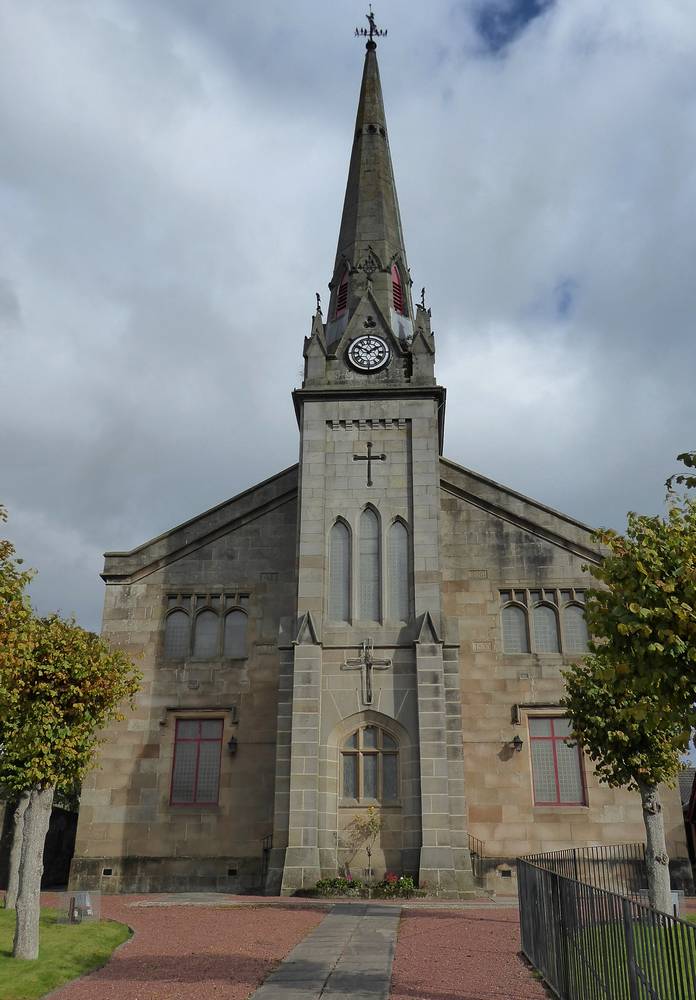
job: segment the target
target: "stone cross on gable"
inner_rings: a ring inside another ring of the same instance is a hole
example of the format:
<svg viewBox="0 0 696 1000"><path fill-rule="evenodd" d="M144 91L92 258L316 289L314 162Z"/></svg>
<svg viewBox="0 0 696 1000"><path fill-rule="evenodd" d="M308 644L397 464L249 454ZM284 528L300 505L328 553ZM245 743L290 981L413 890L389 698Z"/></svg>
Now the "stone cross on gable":
<svg viewBox="0 0 696 1000"><path fill-rule="evenodd" d="M347 670L361 670L361 675L363 704L368 706L373 704L372 670L387 670L392 664L391 659L375 659L372 639L362 642L362 652L360 657L356 659L347 659L340 669Z"/></svg>

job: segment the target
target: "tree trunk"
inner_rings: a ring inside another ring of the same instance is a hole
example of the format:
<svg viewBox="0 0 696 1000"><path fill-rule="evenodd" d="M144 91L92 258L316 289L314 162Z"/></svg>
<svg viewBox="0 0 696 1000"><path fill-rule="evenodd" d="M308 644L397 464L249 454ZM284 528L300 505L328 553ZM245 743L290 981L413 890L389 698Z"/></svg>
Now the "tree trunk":
<svg viewBox="0 0 696 1000"><path fill-rule="evenodd" d="M22 852L24 821L25 814L29 801L30 793L25 790L21 795L15 810L13 820L13 836L9 859L8 885L5 900L5 909L15 910L19 883L19 874Z"/></svg>
<svg viewBox="0 0 696 1000"><path fill-rule="evenodd" d="M663 812L657 786L637 782L641 797L646 836L646 860L649 902L652 907L661 912L673 914L669 866L669 860L666 849Z"/></svg>
<svg viewBox="0 0 696 1000"><path fill-rule="evenodd" d="M43 851L50 820L53 799L55 790L53 786L46 788L32 788L24 820L22 854L19 875L19 888L16 906L17 914L13 950L13 957L22 959L35 960L38 956L39 944L40 893L43 868Z"/></svg>

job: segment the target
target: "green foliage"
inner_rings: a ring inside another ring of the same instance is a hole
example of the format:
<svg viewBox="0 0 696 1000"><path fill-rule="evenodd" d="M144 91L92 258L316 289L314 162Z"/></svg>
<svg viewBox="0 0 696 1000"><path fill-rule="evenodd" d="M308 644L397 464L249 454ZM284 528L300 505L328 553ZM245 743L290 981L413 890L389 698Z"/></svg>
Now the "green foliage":
<svg viewBox="0 0 696 1000"><path fill-rule="evenodd" d="M686 499L673 503L665 517L649 517L630 513L625 537L611 531L600 531L596 537L610 550L601 564L591 567L592 574L604 587L588 591L586 621L595 640L592 647L595 676L637 693L660 696L661 701L646 699L645 711L656 725L669 710L673 720L683 724L696 719L693 706L696 701L696 500Z"/></svg>
<svg viewBox="0 0 696 1000"><path fill-rule="evenodd" d="M22 570L10 542L0 540L0 720L2 751L0 758L0 783L10 794L36 787L56 786L68 794L81 780L89 766L99 739L97 734L110 720L121 718L119 704L131 702L139 686L140 674L123 651L110 649L102 638L56 615L40 618L34 615L24 590L32 574ZM7 519L4 510L0 507L0 519Z"/></svg>
<svg viewBox="0 0 696 1000"><path fill-rule="evenodd" d="M103 965L117 946L129 938L130 932L126 925L109 921L79 925L57 924L55 911L43 910L41 920L41 946L38 961L20 962L11 958L15 918L15 912L0 910L0 999L5 1000L35 1000L64 983Z"/></svg>
<svg viewBox="0 0 696 1000"><path fill-rule="evenodd" d="M671 476L667 479L665 484L667 489L668 495L673 492L675 484L684 486L687 488L696 488L696 474L678 473ZM677 460L683 463L687 468L696 470L696 452L686 452L677 456Z"/></svg>
<svg viewBox="0 0 696 1000"><path fill-rule="evenodd" d="M326 897L345 896L361 896L365 890L365 885L361 880L350 877L339 877L320 879L316 884L315 889L318 895Z"/></svg>
<svg viewBox="0 0 696 1000"><path fill-rule="evenodd" d="M672 783L680 767L680 756L688 749L696 695L696 502L686 500L674 504L665 517L647 517L630 513L625 537L611 531L599 532L596 537L609 549L601 565L591 567L592 575L605 586L587 591L587 622L593 638L590 655L564 673L566 684L564 703L573 724L573 733L595 764L599 778L611 786Z"/></svg>
<svg viewBox="0 0 696 1000"><path fill-rule="evenodd" d="M597 778L612 787L625 786L632 789L638 789L637 781L653 786L662 782L672 783L681 766L680 758L689 746L690 731L683 721L660 720L660 698L656 695L637 693L626 686L625 677L617 684L617 675L609 674L604 659L589 655L584 663L576 664L565 672L566 692L563 702L573 725L573 736L581 741L584 752L594 761Z"/></svg>

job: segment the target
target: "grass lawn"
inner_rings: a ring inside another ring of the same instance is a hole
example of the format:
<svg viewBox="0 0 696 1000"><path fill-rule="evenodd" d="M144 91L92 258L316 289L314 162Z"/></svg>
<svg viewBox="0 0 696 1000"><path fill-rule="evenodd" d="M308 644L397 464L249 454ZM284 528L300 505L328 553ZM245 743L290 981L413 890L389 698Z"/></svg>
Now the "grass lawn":
<svg viewBox="0 0 696 1000"><path fill-rule="evenodd" d="M0 909L0 1000L35 1000L63 983L86 973L104 964L115 948L131 935L126 925L110 921L91 924L72 925L56 923L57 911L43 909L41 917L39 958L35 961L22 961L11 958L15 921L15 912Z"/></svg>

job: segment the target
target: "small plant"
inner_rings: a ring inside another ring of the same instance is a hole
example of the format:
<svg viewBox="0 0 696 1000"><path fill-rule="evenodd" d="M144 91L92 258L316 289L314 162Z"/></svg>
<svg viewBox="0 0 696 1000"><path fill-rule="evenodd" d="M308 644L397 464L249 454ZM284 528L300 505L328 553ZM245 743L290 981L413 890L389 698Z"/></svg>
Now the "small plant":
<svg viewBox="0 0 696 1000"><path fill-rule="evenodd" d="M321 879L316 883L315 890L318 895L326 897L345 896L360 896L364 889L364 884L361 879L356 879L351 876L344 877L340 876L336 877Z"/></svg>
<svg viewBox="0 0 696 1000"><path fill-rule="evenodd" d="M383 880L375 885L373 891L374 896L382 898L411 898L417 890L412 876L408 875L403 875L399 876L392 872L387 872Z"/></svg>
<svg viewBox="0 0 696 1000"><path fill-rule="evenodd" d="M363 850L367 856L367 877L371 880L373 875L372 862L372 851L381 831L382 825L381 819L374 806L370 806L364 815L356 816L348 826L347 831L349 835L348 841L342 845L348 851L348 859L346 865L351 864L360 851Z"/></svg>

